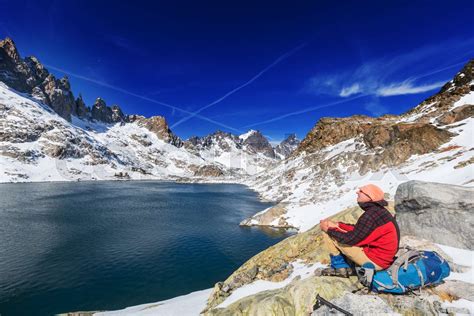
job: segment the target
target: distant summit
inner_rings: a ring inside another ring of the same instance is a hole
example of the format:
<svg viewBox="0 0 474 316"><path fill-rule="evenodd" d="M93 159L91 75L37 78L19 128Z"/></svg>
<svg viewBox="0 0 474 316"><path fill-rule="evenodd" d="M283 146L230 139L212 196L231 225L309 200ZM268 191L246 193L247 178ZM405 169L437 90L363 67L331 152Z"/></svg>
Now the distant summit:
<svg viewBox="0 0 474 316"><path fill-rule="evenodd" d="M59 80L47 70L39 61L36 57L32 56L22 59L13 40L7 37L0 42L0 81L4 82L10 87L20 92L27 93L51 107L51 109L66 120L71 121L71 115L81 118L85 118L108 123L125 122L127 118L117 104L111 107L106 106L104 100L98 98L92 107L87 107L84 102L81 95L75 100L67 75Z"/></svg>
<svg viewBox="0 0 474 316"><path fill-rule="evenodd" d="M296 134L292 133L294 134L290 134L278 145L274 149L276 154L280 159L284 159L288 157L295 151L298 146L300 142L297 138Z"/></svg>

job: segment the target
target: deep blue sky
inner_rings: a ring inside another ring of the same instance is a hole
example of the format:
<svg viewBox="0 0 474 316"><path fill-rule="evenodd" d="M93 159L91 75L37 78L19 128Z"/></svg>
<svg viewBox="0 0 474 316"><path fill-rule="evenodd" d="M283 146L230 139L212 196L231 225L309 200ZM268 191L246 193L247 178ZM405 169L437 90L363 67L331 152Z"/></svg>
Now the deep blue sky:
<svg viewBox="0 0 474 316"><path fill-rule="evenodd" d="M118 104L129 114L164 115L179 136L203 135L219 129L235 132L251 128L260 130L276 141L288 134L295 131L301 139L321 116L378 115L386 113L402 113L437 91L442 82L450 80L468 59L474 57L474 29L471 24L474 1L329 1L253 2L229 1L163 1L157 4L150 1L0 1L0 37L11 36L16 43L22 56L36 55L57 77L69 73L74 93L82 93L88 106L100 95L109 105ZM179 121L216 100L218 101L187 121ZM255 80L221 100L219 99L256 76ZM165 103L177 108L167 107L158 103Z"/></svg>

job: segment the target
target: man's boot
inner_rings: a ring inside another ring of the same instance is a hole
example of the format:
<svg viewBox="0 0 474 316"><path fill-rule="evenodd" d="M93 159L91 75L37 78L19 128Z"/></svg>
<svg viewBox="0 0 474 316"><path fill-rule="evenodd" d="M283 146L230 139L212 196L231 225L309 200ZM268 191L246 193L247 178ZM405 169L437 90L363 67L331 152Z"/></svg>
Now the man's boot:
<svg viewBox="0 0 474 316"><path fill-rule="evenodd" d="M315 270L315 275L320 276L334 276L347 278L352 275L355 275L353 268L347 263L343 255L339 254L340 255L330 255L331 263L331 267L322 269Z"/></svg>

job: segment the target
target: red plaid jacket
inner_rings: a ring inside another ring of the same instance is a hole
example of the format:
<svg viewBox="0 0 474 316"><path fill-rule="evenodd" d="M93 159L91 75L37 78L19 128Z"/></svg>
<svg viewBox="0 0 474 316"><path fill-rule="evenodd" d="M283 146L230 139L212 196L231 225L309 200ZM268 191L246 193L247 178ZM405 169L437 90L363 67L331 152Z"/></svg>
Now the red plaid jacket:
<svg viewBox="0 0 474 316"><path fill-rule="evenodd" d="M348 245L362 247L368 258L381 267L385 269L391 265L398 250L400 236L399 229L394 216L384 207L388 205L386 201L380 201L376 202L358 203L364 212L360 217L355 225L344 223L338 223L338 228L328 230L328 235L339 242Z"/></svg>

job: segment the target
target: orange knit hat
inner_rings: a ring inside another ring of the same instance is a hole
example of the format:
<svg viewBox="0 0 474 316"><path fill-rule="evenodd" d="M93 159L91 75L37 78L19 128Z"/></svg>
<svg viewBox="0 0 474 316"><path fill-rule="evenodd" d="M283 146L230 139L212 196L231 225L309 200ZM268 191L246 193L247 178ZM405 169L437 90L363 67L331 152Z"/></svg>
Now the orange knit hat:
<svg viewBox="0 0 474 316"><path fill-rule="evenodd" d="M360 190L361 191L371 198L373 202L384 200L384 193L381 188L373 184L369 184L359 188Z"/></svg>

